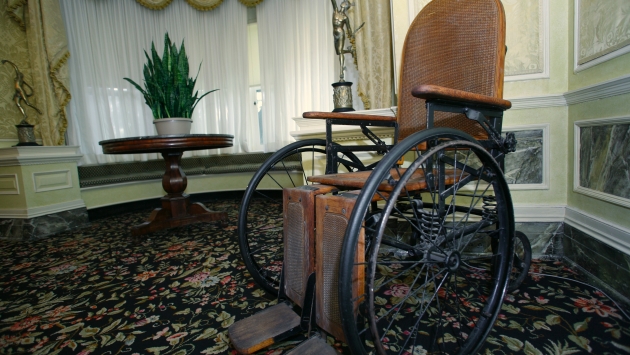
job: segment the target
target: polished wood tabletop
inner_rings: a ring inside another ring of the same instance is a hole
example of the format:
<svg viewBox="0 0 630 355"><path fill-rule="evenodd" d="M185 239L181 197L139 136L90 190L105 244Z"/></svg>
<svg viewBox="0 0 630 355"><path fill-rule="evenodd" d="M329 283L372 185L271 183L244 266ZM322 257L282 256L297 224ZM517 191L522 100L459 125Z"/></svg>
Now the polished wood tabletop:
<svg viewBox="0 0 630 355"><path fill-rule="evenodd" d="M200 203L191 203L188 194L184 193L187 186L187 179L183 171L180 167L182 154L186 151L223 148L233 146L233 136L222 134L190 134L184 135L147 136L107 140L99 142L106 154L160 153L165 161L165 173L162 179L162 185L167 194L161 198L162 207L154 210L145 222L132 228L132 235L140 235L167 228L171 228L199 222L222 221L227 220L227 213L211 211Z"/></svg>
<svg viewBox="0 0 630 355"><path fill-rule="evenodd" d="M189 134L186 135L145 136L106 140L98 142L103 148L104 154L123 154L152 153L168 151L184 151L210 149L232 147L234 135L218 134Z"/></svg>

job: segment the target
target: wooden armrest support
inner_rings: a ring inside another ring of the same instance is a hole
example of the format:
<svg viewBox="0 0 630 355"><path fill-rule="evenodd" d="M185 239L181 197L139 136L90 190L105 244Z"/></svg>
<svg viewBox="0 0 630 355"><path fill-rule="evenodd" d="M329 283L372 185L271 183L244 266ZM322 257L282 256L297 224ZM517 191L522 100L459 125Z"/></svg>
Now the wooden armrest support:
<svg viewBox="0 0 630 355"><path fill-rule="evenodd" d="M384 116L371 115L359 114L353 114L341 112L304 112L303 115L304 118L315 119L342 119L346 120L369 121L394 122L398 119L396 117Z"/></svg>
<svg viewBox="0 0 630 355"><path fill-rule="evenodd" d="M505 111L511 107L511 102L507 100L502 99L468 92L434 85L421 85L412 89L412 96L427 100L434 99L453 101L458 101L463 103L467 103L494 107Z"/></svg>

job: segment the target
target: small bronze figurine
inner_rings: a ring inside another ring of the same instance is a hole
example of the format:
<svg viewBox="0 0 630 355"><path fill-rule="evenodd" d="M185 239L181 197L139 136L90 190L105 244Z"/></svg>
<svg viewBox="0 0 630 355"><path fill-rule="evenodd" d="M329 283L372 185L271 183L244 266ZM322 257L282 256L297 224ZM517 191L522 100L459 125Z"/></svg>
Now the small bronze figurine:
<svg viewBox="0 0 630 355"><path fill-rule="evenodd" d="M17 66L12 62L8 60L1 60L2 64L8 63L12 65L15 70L16 76L14 80L15 92L13 99L18 108L23 115L23 119L20 123L21 125L28 124L27 120L27 115L24 109L20 103L20 101L24 101L24 103L34 109L40 114L43 114L39 109L31 104L28 100L29 97L33 96L33 89L28 83L24 81L24 74L20 72ZM30 93L26 92L25 88L29 89Z"/></svg>
<svg viewBox="0 0 630 355"><path fill-rule="evenodd" d="M364 23L359 26L356 30L352 31L350 21L346 13L349 8L354 5L347 0L343 0L338 8L336 0L331 0L333 7L333 15L332 19L334 43L336 53L339 57L340 71L339 81L332 84L333 88L333 98L334 108L333 112L337 112L354 111L352 100L352 92L351 90L352 82L345 82L345 54L351 54L356 60L355 36L356 32L362 28ZM350 42L349 46L345 48L346 35Z"/></svg>
<svg viewBox="0 0 630 355"><path fill-rule="evenodd" d="M363 25L363 24L353 32L351 26L349 19L346 13L349 8L355 5L346 0L344 0L338 8L336 0L331 0L333 7L333 15L332 19L334 42L336 54L339 56L340 70L340 78L339 82L344 82L345 58L345 54L350 54L354 57L356 57L355 49L353 45L348 46L345 50L344 48L347 32L348 39L353 43L355 34Z"/></svg>
<svg viewBox="0 0 630 355"><path fill-rule="evenodd" d="M24 75L13 62L6 60L1 60L2 64L8 63L12 65L16 74L14 81L15 92L13 98L13 100L23 116L22 121L17 125L18 137L19 143L15 146L40 146L36 142L34 131L34 126L28 123L27 119L27 115L21 104L21 100L28 106L34 109L41 115L42 113L40 110L29 102L28 98L33 96L34 92L32 87L28 83L24 81Z"/></svg>

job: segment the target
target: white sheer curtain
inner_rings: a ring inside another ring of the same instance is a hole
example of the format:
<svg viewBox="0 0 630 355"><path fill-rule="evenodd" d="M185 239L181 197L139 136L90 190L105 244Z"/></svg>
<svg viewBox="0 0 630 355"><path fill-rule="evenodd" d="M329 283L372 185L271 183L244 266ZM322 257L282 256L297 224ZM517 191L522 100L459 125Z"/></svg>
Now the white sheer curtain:
<svg viewBox="0 0 630 355"><path fill-rule="evenodd" d="M257 7L257 18L259 33L261 76L261 87L263 94L263 113L265 150L270 151L276 150L293 141L289 132L295 130L294 117L300 117L304 111L331 111L333 108L331 84L335 81L334 66L335 57L332 30L332 6L329 0L266 0Z"/></svg>
<svg viewBox="0 0 630 355"><path fill-rule="evenodd" d="M71 145L79 145L84 156L82 163L89 164L157 158L157 155L104 155L98 142L102 140L155 134L151 112L140 93L122 78L128 77L139 83L143 83L142 68L145 62L144 50L150 51L151 41L155 42L158 53L162 54L164 33L168 32L171 40L179 46L183 38L190 63L191 75L195 75L201 62L201 69L196 87L201 93L216 88L221 89L205 97L194 110L192 133L211 133L234 134L234 148L199 152L195 154L214 154L246 151L248 147L245 132L247 126L243 118L247 113L248 95L247 25L246 7L236 1L226 1L218 8L209 12L197 11L183 1L175 1L166 9L159 11L148 10L134 1L124 0L90 1L60 0L67 32L71 57L69 62L72 99L69 105L69 117L68 140Z"/></svg>

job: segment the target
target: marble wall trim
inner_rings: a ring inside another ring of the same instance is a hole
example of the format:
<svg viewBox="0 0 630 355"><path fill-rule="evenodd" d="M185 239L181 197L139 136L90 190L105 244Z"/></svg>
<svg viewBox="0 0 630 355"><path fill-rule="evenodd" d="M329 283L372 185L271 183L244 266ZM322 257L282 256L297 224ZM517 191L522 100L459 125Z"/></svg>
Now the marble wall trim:
<svg viewBox="0 0 630 355"><path fill-rule="evenodd" d="M26 219L18 218L10 218L8 219L0 218L0 240L32 241L50 236L54 234L75 229L89 225L87 209L83 207L79 208Z"/></svg>
<svg viewBox="0 0 630 355"><path fill-rule="evenodd" d="M586 274L588 282L603 289L617 300L622 302L628 306L630 303L630 255L602 242L588 232L574 226L572 222L567 222L564 226L564 235L562 239L562 244L563 258L571 263Z"/></svg>
<svg viewBox="0 0 630 355"><path fill-rule="evenodd" d="M630 152L630 142L627 138L630 128L630 116L617 117L577 121L574 125L574 157L573 190L584 195L626 207L630 207L630 168L629 164Z"/></svg>
<svg viewBox="0 0 630 355"><path fill-rule="evenodd" d="M14 218L19 218L24 219L33 218L75 209L86 208L85 202L81 199L78 200L68 201L50 205L27 208L6 208L0 209L0 219L7 218L11 219Z"/></svg>
<svg viewBox="0 0 630 355"><path fill-rule="evenodd" d="M525 234L530 242L532 250L532 258L552 257L557 258L563 256L562 242L562 238L564 234L564 222L523 222L515 224L516 230Z"/></svg>
<svg viewBox="0 0 630 355"><path fill-rule="evenodd" d="M583 211L568 206L565 211L565 224L571 224L571 225L603 243L625 254L630 255L630 230L618 225L613 224L591 215Z"/></svg>
<svg viewBox="0 0 630 355"><path fill-rule="evenodd" d="M536 124L534 125L525 125L504 127L503 132L514 132L517 140L516 151L506 156L505 171L505 175L511 190L526 190L549 189L549 163L550 159L549 146L549 124Z"/></svg>

